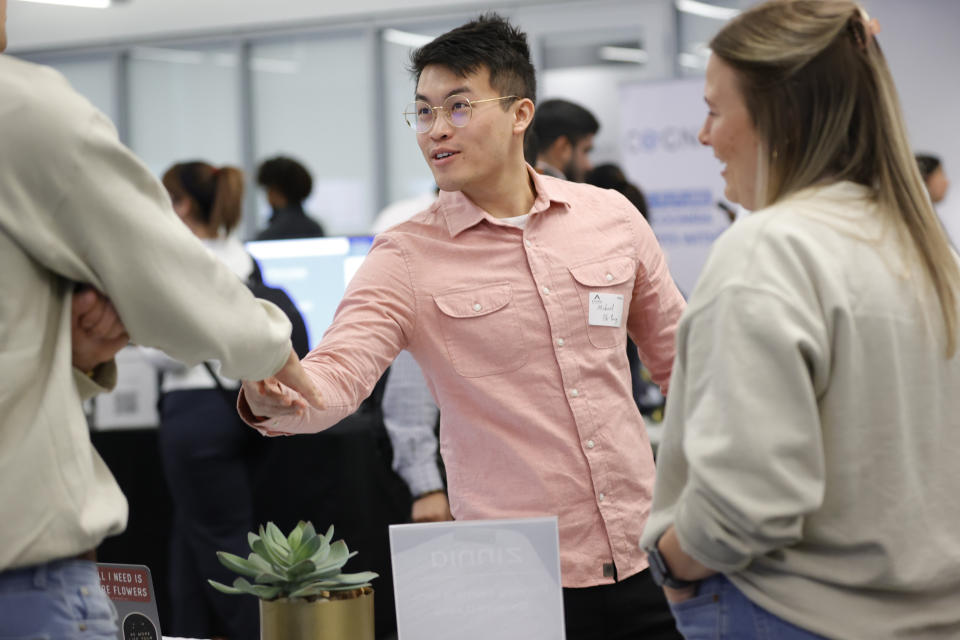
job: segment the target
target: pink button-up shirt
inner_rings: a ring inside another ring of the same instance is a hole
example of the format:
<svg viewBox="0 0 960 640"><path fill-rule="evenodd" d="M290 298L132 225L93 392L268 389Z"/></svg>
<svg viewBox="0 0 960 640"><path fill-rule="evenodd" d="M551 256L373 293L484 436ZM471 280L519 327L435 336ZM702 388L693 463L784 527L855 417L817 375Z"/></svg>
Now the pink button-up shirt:
<svg viewBox="0 0 960 640"><path fill-rule="evenodd" d="M675 329L684 305L650 227L626 199L616 193L532 173L537 195L524 230L491 217L460 192L442 192L436 205L378 236L369 254L351 282L329 330L303 363L326 400L327 410L276 420L251 425L275 433L315 432L332 425L354 411L401 349L408 349L418 361L441 410L441 451L446 464L452 513L458 520L558 515L563 586L583 587L612 582L611 562L622 580L648 566L638 542L650 509L655 473L649 439L632 396L625 342L629 331L654 379L665 388L673 365ZM619 327L590 324L590 299L598 294L607 307L606 323L616 324L617 296L623 296Z"/></svg>

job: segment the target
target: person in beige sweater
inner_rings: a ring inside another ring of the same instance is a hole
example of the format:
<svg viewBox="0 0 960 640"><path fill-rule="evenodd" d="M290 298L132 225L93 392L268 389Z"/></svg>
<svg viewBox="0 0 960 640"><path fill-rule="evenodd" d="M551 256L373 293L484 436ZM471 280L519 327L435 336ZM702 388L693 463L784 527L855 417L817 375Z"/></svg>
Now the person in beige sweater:
<svg viewBox="0 0 960 640"><path fill-rule="evenodd" d="M844 0L779 0L754 7L728 23L712 41L704 92L709 112L699 138L725 163L726 198L756 212L733 225L716 243L680 323L652 512L641 540L670 602L679 629L687 638L864 639L960 638L960 515L955 494L960 484L960 359L957 355L959 261L927 197L908 142L892 80L876 38L877 28L857 4Z"/></svg>
<svg viewBox="0 0 960 640"><path fill-rule="evenodd" d="M163 187L118 140L112 124L52 70L0 54L0 352L0 637L116 638L113 607L99 589L92 552L105 537L124 530L128 506L110 472L91 445L81 401L111 386L117 373L110 357L124 341L124 329L139 344L157 347L188 363L217 359L226 375L254 380L280 375L316 397L290 346L290 322L278 308L255 299L235 275L212 256L176 217ZM0 52L5 47L6 0L0 0ZM113 306L97 300L97 293L82 291L75 307L74 293L80 285L103 293ZM100 342L93 350L85 348L84 330ZM106 311L116 307L116 323Z"/></svg>

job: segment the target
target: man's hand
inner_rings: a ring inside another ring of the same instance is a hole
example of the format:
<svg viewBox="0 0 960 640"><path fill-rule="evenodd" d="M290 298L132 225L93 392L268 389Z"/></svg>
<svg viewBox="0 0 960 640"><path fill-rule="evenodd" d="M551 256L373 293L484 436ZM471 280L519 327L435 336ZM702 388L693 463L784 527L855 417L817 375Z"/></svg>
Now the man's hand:
<svg viewBox="0 0 960 640"><path fill-rule="evenodd" d="M81 371L89 373L102 363L111 361L118 351L128 344L129 337L112 303L98 291L92 288L85 287L76 291L72 297L71 320L71 341L73 366Z"/></svg>
<svg viewBox="0 0 960 640"><path fill-rule="evenodd" d="M425 522L435 522L450 521L453 519L451 514L448 500L446 495L442 490L424 495L413 502L412 509L412 520L414 523Z"/></svg>
<svg viewBox="0 0 960 640"><path fill-rule="evenodd" d="M252 413L260 421L270 418L297 415L301 415L306 409L308 404L320 410L326 409L324 400L304 370L295 352L291 349L287 362L273 377L258 381L241 381L246 401Z"/></svg>

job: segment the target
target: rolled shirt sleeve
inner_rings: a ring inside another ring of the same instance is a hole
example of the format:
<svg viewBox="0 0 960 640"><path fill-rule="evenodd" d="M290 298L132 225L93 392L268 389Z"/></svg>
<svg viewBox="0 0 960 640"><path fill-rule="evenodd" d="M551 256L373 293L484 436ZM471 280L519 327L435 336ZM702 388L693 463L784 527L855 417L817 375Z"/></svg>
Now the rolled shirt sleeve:
<svg viewBox="0 0 960 640"><path fill-rule="evenodd" d="M675 335L679 319L685 307L685 302L671 277L665 256L650 226L624 198L623 202L629 207L628 216L639 248L638 252L641 257L632 297L627 329L637 347L640 358L664 394L668 392L675 351Z"/></svg>
<svg viewBox="0 0 960 640"><path fill-rule="evenodd" d="M415 327L416 299L402 248L388 233L377 237L369 253L349 284L332 322L320 343L302 361L305 370L324 399L325 406L323 410L310 406L300 414L258 421L251 411L243 391L238 401L239 414L247 423L268 435L311 433L326 429L353 413L370 393L384 371L406 346Z"/></svg>

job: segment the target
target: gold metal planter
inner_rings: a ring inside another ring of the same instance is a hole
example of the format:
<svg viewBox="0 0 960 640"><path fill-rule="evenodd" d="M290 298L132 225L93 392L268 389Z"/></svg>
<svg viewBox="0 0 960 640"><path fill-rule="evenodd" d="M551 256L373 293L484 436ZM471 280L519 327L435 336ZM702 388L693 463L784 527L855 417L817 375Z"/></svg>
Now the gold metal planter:
<svg viewBox="0 0 960 640"><path fill-rule="evenodd" d="M353 598L315 601L281 599L270 601L260 600L261 640L374 640L374 596L372 587L365 587L361 596Z"/></svg>

